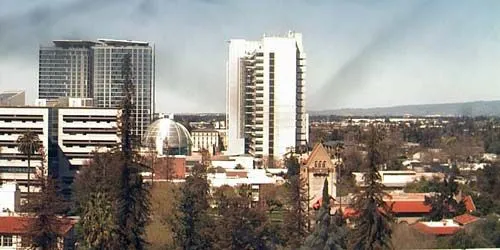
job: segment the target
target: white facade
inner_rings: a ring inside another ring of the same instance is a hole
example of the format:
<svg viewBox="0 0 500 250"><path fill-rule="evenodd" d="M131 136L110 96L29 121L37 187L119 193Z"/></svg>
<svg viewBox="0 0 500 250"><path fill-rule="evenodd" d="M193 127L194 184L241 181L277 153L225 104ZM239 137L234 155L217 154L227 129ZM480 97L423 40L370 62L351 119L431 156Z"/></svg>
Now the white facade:
<svg viewBox="0 0 500 250"><path fill-rule="evenodd" d="M18 151L17 142L19 136L29 131L37 134L43 147L46 149L48 148L48 120L49 112L47 108L33 107L2 107L0 110L0 146L1 150L0 157L0 182L18 182L21 192L27 192L28 180L28 165L27 156ZM30 179L34 179L36 173L36 169L41 165L41 156L36 152L31 158ZM33 186L33 182L30 182L31 190L36 192L37 188Z"/></svg>
<svg viewBox="0 0 500 250"><path fill-rule="evenodd" d="M307 144L307 120L305 110L305 54L302 47L302 34L290 32L286 37L263 37L261 41L231 40L229 46L229 55L227 65L227 103L228 147L227 154L233 155L242 154L250 154L260 158L267 156L281 157L289 148Z"/></svg>
<svg viewBox="0 0 500 250"><path fill-rule="evenodd" d="M10 182L8 183L3 183L0 187L0 216L4 215L5 214L10 215L8 214L13 213L19 211L20 205L20 191L17 185L18 184L14 182Z"/></svg>
<svg viewBox="0 0 500 250"><path fill-rule="evenodd" d="M28 167L27 157L18 151L17 138L28 130L37 134L45 150L46 158L45 166L46 170L44 174L50 174L57 177L62 181L63 191L71 185L74 175L80 166L93 157L93 152L111 149L117 145L119 141L117 130L118 109L78 108L36 107L1 107L0 112L0 182L17 182L22 193L27 192L28 176ZM37 153L31 157L31 169L30 180L35 179L36 171L41 165L41 155ZM37 187L31 182L30 191L38 191Z"/></svg>
<svg viewBox="0 0 500 250"><path fill-rule="evenodd" d="M76 171L93 157L93 152L106 152L117 146L120 140L118 133L117 123L118 109L80 108L59 108L57 116L58 141L57 142L61 155L57 160L57 164L59 166L59 174L65 184L69 186L72 182Z"/></svg>
<svg viewBox="0 0 500 250"><path fill-rule="evenodd" d="M212 154L214 154L213 149L218 150L219 146L220 137L219 136L219 132L216 130L202 129L198 129L200 130L195 130L191 131L191 136L193 143L192 147L192 151L198 152L202 150L202 149L206 149Z"/></svg>
<svg viewBox="0 0 500 250"><path fill-rule="evenodd" d="M225 159L212 159L211 163L213 167L221 167L225 169L235 169L235 167L239 165L244 169L253 169L254 158L250 156L230 156Z"/></svg>
<svg viewBox="0 0 500 250"><path fill-rule="evenodd" d="M400 188L404 187L408 184L419 180L423 178L429 180L436 178L443 178L443 173L425 172L419 172L408 170L396 170L394 171L379 171L381 178L381 183L387 187ZM364 186L364 181L363 179L364 173L358 172L353 172L356 182L358 186Z"/></svg>
<svg viewBox="0 0 500 250"><path fill-rule="evenodd" d="M271 177L267 176L265 169L250 169L248 170L232 171L233 175L229 177L227 173L211 173L207 174L207 179L209 183L212 188L216 187L220 187L226 185L233 187L241 185L251 185L274 184L278 184L280 181L280 177ZM236 172L241 172L241 177L233 174Z"/></svg>

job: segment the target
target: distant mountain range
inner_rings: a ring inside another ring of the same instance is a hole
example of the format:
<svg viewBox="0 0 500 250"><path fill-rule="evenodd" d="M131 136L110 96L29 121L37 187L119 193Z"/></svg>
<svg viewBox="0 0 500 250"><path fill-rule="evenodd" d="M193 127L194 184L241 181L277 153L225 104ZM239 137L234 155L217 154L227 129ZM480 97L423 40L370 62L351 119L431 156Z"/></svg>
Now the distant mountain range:
<svg viewBox="0 0 500 250"><path fill-rule="evenodd" d="M327 115L350 116L402 116L406 115L417 116L500 116L500 101L477 101L473 102L454 103L436 104L410 105L387 107L368 108L362 109L358 108L350 109L340 109L317 111L310 111L309 115Z"/></svg>

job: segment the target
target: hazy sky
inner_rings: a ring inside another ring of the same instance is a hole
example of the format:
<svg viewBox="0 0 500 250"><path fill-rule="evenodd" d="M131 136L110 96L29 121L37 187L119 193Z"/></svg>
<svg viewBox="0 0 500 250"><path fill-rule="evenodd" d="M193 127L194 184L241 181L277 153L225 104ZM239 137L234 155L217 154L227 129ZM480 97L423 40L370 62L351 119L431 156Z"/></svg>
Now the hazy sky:
<svg viewBox="0 0 500 250"><path fill-rule="evenodd" d="M472 0L425 1L415 0L301 0L250 0L50 0L0 0L0 90L26 89L28 102L33 103L37 95L38 47L55 39L85 39L110 38L144 40L156 43L157 109L162 112L225 112L225 61L227 46L225 41L232 38L258 39L264 34L285 34L289 29L303 33L308 66L307 73L308 108L316 110L334 108L388 106L392 105L500 99L500 0Z"/></svg>

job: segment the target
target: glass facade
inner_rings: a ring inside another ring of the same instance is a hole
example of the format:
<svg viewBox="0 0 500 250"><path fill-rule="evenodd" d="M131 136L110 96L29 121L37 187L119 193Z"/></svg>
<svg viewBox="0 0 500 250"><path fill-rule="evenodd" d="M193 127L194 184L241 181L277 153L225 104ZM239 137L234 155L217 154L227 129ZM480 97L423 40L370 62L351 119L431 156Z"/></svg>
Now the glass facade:
<svg viewBox="0 0 500 250"><path fill-rule="evenodd" d="M101 45L93 47L93 56L94 60L93 71L93 85L94 83L93 94L94 102L97 107L117 107L121 104L123 97L122 63L125 55L130 53L132 62L132 70L134 90L133 100L134 108L132 115L135 122L134 131L134 135L142 136L151 122L154 111L153 109L154 97L153 93L154 83L154 55L153 48L149 46L140 45L126 45L122 46L116 45L111 46L107 45Z"/></svg>
<svg viewBox="0 0 500 250"><path fill-rule="evenodd" d="M154 147L157 152L162 155L190 155L191 152L192 140L188 130L182 125L170 119L166 118L162 118L152 123L146 131L142 140L142 144L147 147Z"/></svg>
<svg viewBox="0 0 500 250"><path fill-rule="evenodd" d="M64 46L57 43L52 47L41 47L39 53L39 99L56 99L60 97L64 97L87 98L90 94L92 84L91 81L91 51L88 44L75 44Z"/></svg>

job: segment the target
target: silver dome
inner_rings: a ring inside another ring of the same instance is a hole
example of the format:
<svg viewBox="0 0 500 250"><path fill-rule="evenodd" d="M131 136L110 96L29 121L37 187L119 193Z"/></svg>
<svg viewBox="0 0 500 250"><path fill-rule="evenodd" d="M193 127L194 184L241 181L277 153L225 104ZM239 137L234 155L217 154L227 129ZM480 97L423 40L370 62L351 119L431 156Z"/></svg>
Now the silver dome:
<svg viewBox="0 0 500 250"><path fill-rule="evenodd" d="M182 125L168 118L162 118L157 120L150 125L144 134L142 142L144 146L149 147L154 146L159 155L164 155L164 149L168 144L169 154L180 155L189 154L192 143L191 137L188 130Z"/></svg>

